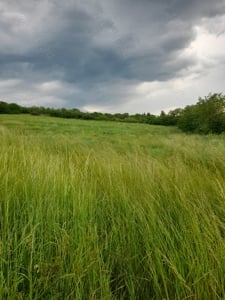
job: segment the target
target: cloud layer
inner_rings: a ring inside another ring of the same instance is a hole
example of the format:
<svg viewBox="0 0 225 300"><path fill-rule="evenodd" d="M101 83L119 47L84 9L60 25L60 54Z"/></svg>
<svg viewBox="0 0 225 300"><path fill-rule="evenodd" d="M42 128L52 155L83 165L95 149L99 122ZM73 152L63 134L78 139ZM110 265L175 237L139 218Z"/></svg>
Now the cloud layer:
<svg viewBox="0 0 225 300"><path fill-rule="evenodd" d="M225 72L225 54L223 50L225 46L225 4L224 0L211 1L207 0L184 1L178 0L142 0L138 1L130 0L93 0L74 1L70 0L64 2L57 0L23 0L19 1L3 0L0 4L0 77L1 99L8 101L14 101L26 105L42 105L58 107L62 106L93 110L114 111L143 112L147 111L154 112L176 106L183 106L210 92L224 92L223 83Z"/></svg>

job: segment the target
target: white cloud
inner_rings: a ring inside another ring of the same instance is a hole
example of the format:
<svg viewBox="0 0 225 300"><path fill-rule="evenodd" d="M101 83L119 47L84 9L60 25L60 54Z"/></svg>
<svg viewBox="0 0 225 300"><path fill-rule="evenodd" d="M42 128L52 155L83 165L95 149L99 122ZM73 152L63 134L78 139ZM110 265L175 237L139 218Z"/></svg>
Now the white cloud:
<svg viewBox="0 0 225 300"><path fill-rule="evenodd" d="M32 105L55 107L64 107L68 105L67 99L71 97L77 98L76 97L79 93L79 89L75 85L71 85L65 82L58 81L54 81L34 83L32 81L19 79L12 79L8 80L4 80L0 81L1 97L3 101L14 102L26 106L34 106Z"/></svg>
<svg viewBox="0 0 225 300"><path fill-rule="evenodd" d="M7 89L14 88L20 84L21 82L21 80L19 79L7 79L5 80L1 80L0 83L0 89L3 90Z"/></svg>

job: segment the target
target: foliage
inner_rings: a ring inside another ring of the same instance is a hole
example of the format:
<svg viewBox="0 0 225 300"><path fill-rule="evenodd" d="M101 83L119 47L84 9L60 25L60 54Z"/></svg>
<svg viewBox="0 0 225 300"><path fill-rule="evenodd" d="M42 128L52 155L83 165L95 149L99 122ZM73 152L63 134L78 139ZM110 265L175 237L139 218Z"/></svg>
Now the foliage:
<svg viewBox="0 0 225 300"><path fill-rule="evenodd" d="M179 120L178 125L183 131L190 132L200 133L204 134L213 133L221 133L225 131L225 97L221 94L211 94L204 98L205 99L200 98L197 104L191 106L187 106L183 111Z"/></svg>
<svg viewBox="0 0 225 300"><path fill-rule="evenodd" d="M94 112L91 113L87 112L83 112L76 108L68 109L63 108L59 109L40 107L35 106L29 107L23 107L13 103L0 102L0 114L13 114L28 113L32 115L45 115L55 117L73 119L93 120L104 121L112 121L132 123L144 123L156 125L175 125L175 121L174 116L166 115L166 117L151 115L153 114L147 113L130 115L127 113L118 113L112 114L108 113Z"/></svg>
<svg viewBox="0 0 225 300"><path fill-rule="evenodd" d="M203 134L214 133L219 134L225 131L225 96L221 94L211 94L204 98L205 99L199 98L198 104L186 106L185 109L177 108L166 113L162 110L159 116L148 113L130 115L127 113L117 113L113 114L97 112L83 112L76 108L68 109L63 108L59 109L40 107L23 107L13 103L0 102L0 114L22 114L27 113L33 115L45 115L55 117L71 119L96 120L97 121L113 121L131 123L142 123L154 125L173 126L177 126L183 131Z"/></svg>

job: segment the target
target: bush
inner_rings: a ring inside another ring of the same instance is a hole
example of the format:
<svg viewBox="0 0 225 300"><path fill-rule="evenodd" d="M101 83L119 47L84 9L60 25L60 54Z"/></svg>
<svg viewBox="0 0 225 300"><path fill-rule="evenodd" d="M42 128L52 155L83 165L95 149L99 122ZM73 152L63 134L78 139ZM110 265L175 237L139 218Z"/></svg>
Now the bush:
<svg viewBox="0 0 225 300"><path fill-rule="evenodd" d="M213 133L220 133L225 132L225 96L221 94L211 94L204 98L205 99L200 98L197 104L190 106L185 107L178 122L178 127L186 132L192 132L204 134Z"/></svg>

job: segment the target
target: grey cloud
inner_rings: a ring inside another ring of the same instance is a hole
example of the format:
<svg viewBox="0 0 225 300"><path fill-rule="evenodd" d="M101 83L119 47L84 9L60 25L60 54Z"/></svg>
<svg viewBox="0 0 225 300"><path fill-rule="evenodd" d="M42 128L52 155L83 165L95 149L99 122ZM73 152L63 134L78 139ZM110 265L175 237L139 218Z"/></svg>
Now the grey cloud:
<svg viewBox="0 0 225 300"><path fill-rule="evenodd" d="M195 65L196 59L195 55L182 56L182 52L195 38L194 25L200 23L203 17L212 18L225 12L224 1L194 0L187 1L175 0L139 0L126 0L122 1L116 0L77 1L69 0L65 2L57 0L48 1L40 0L22 1L3 0L0 5L0 79L20 78L24 80L20 88L26 90L26 83L32 87L32 93L38 93L35 87L35 83L57 80L64 83L61 87L62 91L56 93L70 106L74 104L80 106L90 103L110 104L128 101L132 84L144 81L165 81L175 77L178 73ZM72 84L79 88L79 93L71 88ZM56 97L55 91L47 91ZM45 95L43 90L40 95ZM106 89L101 88L104 84ZM114 89L118 89L117 94ZM66 93L66 89L71 91Z"/></svg>
<svg viewBox="0 0 225 300"><path fill-rule="evenodd" d="M172 5L168 8L170 12L175 12L176 16L179 16L187 18L194 20L197 18L202 17L213 17L216 15L220 14L224 14L225 10L225 4L224 0L218 0L214 1L208 0L201 1L203 0L193 0L187 1L175 0L177 1L172 1Z"/></svg>

